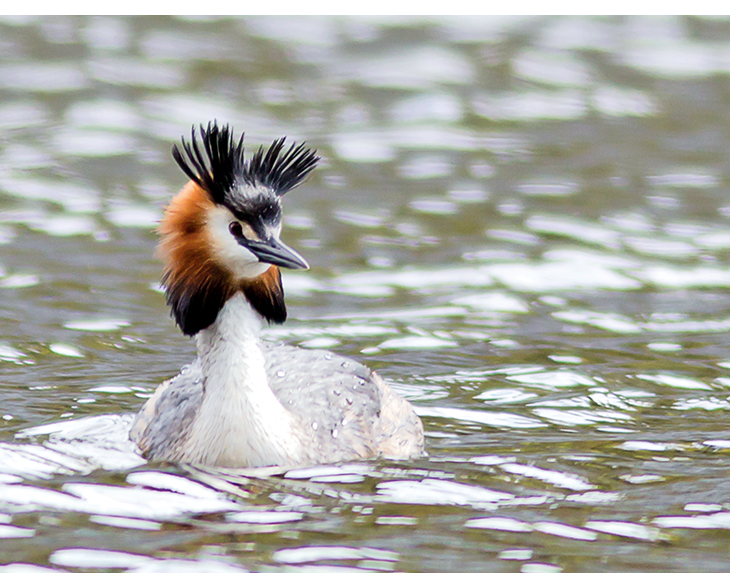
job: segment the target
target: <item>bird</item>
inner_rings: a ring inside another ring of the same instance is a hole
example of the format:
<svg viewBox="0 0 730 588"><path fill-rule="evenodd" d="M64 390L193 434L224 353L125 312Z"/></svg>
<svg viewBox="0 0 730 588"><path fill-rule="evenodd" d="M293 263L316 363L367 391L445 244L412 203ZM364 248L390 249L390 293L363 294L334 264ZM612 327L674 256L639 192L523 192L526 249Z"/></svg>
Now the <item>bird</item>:
<svg viewBox="0 0 730 588"><path fill-rule="evenodd" d="M162 284L173 318L184 335L194 338L198 357L174 377L162 383L137 414L129 434L146 460L237 468L275 466L294 467L347 462L377 458L410 459L425 455L424 428L410 403L393 391L383 378L363 364L323 349L309 349L263 341L260 335L264 322L283 324L287 316L280 268L308 270L308 261L281 240L283 195L302 184L321 159L303 143L286 145L285 136L245 157L244 133L236 143L231 125L199 125L199 139L193 126L190 139L172 147L172 156L189 180L169 203L157 230L160 237L158 254L164 262Z"/></svg>

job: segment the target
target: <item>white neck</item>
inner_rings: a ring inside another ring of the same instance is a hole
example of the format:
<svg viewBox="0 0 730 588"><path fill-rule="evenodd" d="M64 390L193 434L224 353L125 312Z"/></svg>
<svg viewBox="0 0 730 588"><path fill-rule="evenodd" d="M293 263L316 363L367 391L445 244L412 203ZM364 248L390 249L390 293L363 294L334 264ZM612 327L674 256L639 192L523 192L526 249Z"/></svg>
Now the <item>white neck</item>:
<svg viewBox="0 0 730 588"><path fill-rule="evenodd" d="M214 323L195 337L203 373L204 396L185 449L186 458L193 462L219 466L240 467L293 464L301 461L302 453L292 414L281 405L270 388L265 370L265 362L260 343L261 318L240 292L226 302Z"/></svg>

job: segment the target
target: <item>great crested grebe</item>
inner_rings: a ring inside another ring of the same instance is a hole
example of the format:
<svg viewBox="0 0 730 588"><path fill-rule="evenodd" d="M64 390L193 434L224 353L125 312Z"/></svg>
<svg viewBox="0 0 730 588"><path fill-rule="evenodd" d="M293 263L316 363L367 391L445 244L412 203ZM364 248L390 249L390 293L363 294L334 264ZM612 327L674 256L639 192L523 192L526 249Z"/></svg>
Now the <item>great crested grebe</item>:
<svg viewBox="0 0 730 588"><path fill-rule="evenodd" d="M303 182L320 158L302 144L284 149L284 139L275 140L268 149L260 148L248 161L244 158L243 135L236 145L229 127L213 123L200 128L202 151L193 127L191 142L172 147L173 157L190 180L168 205L158 231L161 236L159 251L165 263L163 280L168 306L183 334L195 337L198 357L177 376L161 384L136 417L129 435L147 459L232 467L289 466L339 462L383 456L403 458L424 454L423 426L410 404L392 391L380 376L361 364L333 353L264 342L259 337L263 319L276 323L285 322L286 311L279 267L308 270L307 261L281 241L281 196Z"/></svg>

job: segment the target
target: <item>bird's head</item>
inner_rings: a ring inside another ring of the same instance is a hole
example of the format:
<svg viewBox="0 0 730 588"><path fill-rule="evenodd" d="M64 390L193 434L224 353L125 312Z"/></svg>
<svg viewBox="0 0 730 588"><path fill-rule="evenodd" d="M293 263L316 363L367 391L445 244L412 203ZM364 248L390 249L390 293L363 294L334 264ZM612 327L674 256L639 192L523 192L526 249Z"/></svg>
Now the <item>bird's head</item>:
<svg viewBox="0 0 730 588"><path fill-rule="evenodd" d="M303 182L320 159L302 144L285 147L285 138L274 141L267 149L259 148L248 161L244 155L243 134L237 144L229 127L210 122L206 129L201 124L199 140L193 127L191 142L182 141L182 150L176 145L172 148L173 157L190 180L168 205L159 228L161 239L159 251L165 263L163 282L168 302L177 323L185 334L193 335L212 324L226 301L240 291L266 320L281 323L287 318L279 268L308 269L308 264L300 255L281 241L281 196Z"/></svg>

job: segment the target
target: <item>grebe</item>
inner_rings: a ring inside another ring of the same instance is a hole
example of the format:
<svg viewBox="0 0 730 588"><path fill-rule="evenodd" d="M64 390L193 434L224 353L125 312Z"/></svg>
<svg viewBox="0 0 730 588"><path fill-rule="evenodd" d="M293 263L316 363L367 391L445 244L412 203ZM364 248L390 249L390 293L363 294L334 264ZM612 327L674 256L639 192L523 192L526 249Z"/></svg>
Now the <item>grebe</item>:
<svg viewBox="0 0 730 588"><path fill-rule="evenodd" d="M212 123L200 128L201 149L193 126L190 144L182 139L182 151L173 146L173 157L190 180L171 201L158 230L161 237L159 252L165 263L163 282L170 311L184 334L195 338L198 357L175 377L161 384L137 415L129 435L147 459L230 467L294 466L357 460L380 456L407 458L424 454L423 426L410 404L392 391L379 375L355 361L320 350L309 350L261 341L260 330L264 319L281 324L287 317L279 268L308 269L307 261L281 241L281 196L302 183L320 159L301 143L284 150L285 138L274 141L268 149L261 148L247 161L244 157L243 134L236 145L230 128Z"/></svg>

